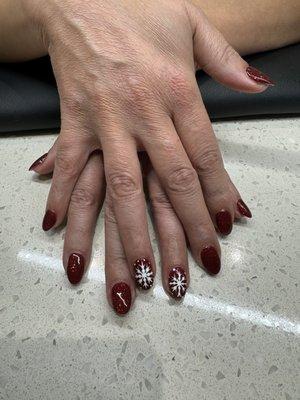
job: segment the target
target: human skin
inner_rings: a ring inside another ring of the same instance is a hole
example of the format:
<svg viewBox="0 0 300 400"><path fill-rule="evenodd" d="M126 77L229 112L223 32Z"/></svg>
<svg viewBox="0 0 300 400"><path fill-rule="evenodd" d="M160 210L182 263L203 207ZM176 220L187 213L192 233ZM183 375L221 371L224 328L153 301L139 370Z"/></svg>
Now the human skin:
<svg viewBox="0 0 300 400"><path fill-rule="evenodd" d="M254 0L250 1L230 0L192 0L193 4L204 11L211 23L216 27L239 54L243 55L277 48L300 41L300 4L298 0ZM37 58L47 54L47 49L43 40L43 32L41 28L33 24L26 16L20 0L1 0L0 5L0 61L22 61Z"/></svg>
<svg viewBox="0 0 300 400"><path fill-rule="evenodd" d="M190 165L185 153L176 139L173 136L173 142L169 142L165 149L160 153L160 157L155 152L160 149L159 140L163 144L165 144L161 135L155 136L157 140L157 145L154 150L152 143L147 142L148 148L141 138L134 134L135 145L142 143L150 155L152 161L156 167L160 180L164 182L166 189L174 207L181 220L181 222L185 228L189 237L194 255L197 261L201 263L199 255L202 254L203 249L209 246L214 247L219 254L220 251L211 220L220 228L217 217L220 211L224 211L230 214L230 225L236 212L237 203L237 199L232 196L233 188L223 167L206 113L200 100L199 95L195 97L195 86L192 86L194 90L189 92L188 107L184 108L187 104L180 104L180 109L178 109L178 115L177 128L175 122L175 127L178 131L182 130L183 136L180 137L185 149L205 149L205 153L190 155L191 151L187 151L188 155L191 159L193 165ZM236 89L253 92L259 92L265 89L261 84L251 81L245 73L246 65L228 45L224 41L217 32L208 25L203 15L192 7L190 13L182 26L186 27L191 22L191 28L194 28L194 40L198 43L194 48L194 54L198 65L203 67L209 73L222 82ZM117 177L118 184L114 185L107 169L113 169L110 163L106 162L105 168L106 176L108 181L109 197L112 203L112 207L114 211L125 250L127 259L132 266L134 260L141 257L132 254L130 247L130 243L136 249L139 247L137 242L142 242L138 253L146 255L152 261L154 273L155 271L154 262L148 235L144 232L146 227L145 210L143 199L140 195L140 189L136 189L141 186L140 179L137 172L137 164L131 164L131 172L135 169L136 175L134 179L132 175L124 176L119 171ZM69 172L67 181L62 182L61 178L66 172L66 165L70 166L72 161L72 166L76 162L81 161L83 167L85 165L87 158L83 159L79 155L68 162L66 157L57 157L54 174L54 181L48 202L48 211L55 213L56 220L54 225L57 226L63 218L69 203L70 196L75 185L76 180L80 174L82 169L74 173L74 169ZM130 149L131 153L131 157L125 157L122 170L127 169L134 158L134 145L128 148L128 141L124 140L125 136L111 137L106 141L106 135L101 135L101 144L104 150L104 161L106 152L108 160L113 160L113 155L118 154L119 160ZM175 91L180 95L176 103L180 103L181 98L184 93L187 86L192 81L190 73L194 71L194 61L193 57L188 57L188 53L184 52L184 45L180 54L174 54L174 49L168 47L171 43L167 42L167 47L164 51L169 55L178 59L179 63L187 67L181 56L184 55L191 61L188 64L189 74L185 75L183 81L178 74L178 66L176 66L176 74L171 73L172 81L176 81ZM165 162L163 166L159 161L159 157L160 159L168 160L170 149L172 150L172 155L177 159L169 171L162 171L162 167L166 167ZM64 53L59 49L56 57L50 52L54 66L54 69L59 71L56 75L60 87L58 76L63 75L60 64L58 55ZM184 10L178 9L179 18L176 25L177 29L173 31L170 37L176 37L181 20L184 16L180 12ZM72 20L73 15L70 16L67 11L62 10L62 15L66 11L66 16L68 21L72 27L78 24L76 18ZM204 192L203 194L195 179L195 175L191 167L197 169ZM134 192L120 194L119 189L123 190L124 186L132 186L132 182L134 187ZM117 151L109 142L116 140L118 145L123 144L121 153ZM82 135L82 141L77 143L77 151L79 146L81 151L85 144L86 135ZM194 138L196 133L202 130L209 134L204 138L198 137ZM156 130L157 128L157 123L164 125L162 117L160 121L149 120L153 128L153 122ZM172 186L174 182L170 182L170 177L173 173L177 174L175 181L176 190ZM109 63L104 66L114 73L115 62L111 65ZM109 109L110 113L120 114L124 119L124 114L119 110ZM93 97L93 92L88 90L83 97ZM82 131L82 124L78 130L78 126L71 124L73 130ZM61 149L64 147L60 144L57 149L57 154L62 153ZM172 115L175 111L175 121L176 119L176 106L172 105ZM165 70L169 71L167 67L171 67L170 63L163 64ZM208 47L207 40L213 36L213 41ZM176 172L174 169L174 164L182 166ZM90 144L89 152L85 152L88 156L94 147ZM171 131L171 125L165 124L166 130ZM152 11L152 5L147 4L150 8L150 16L153 16ZM182 33L184 38L188 33L184 28ZM68 36L68 32L66 31L60 38L64 38ZM172 87L172 92L168 92L169 97L175 95ZM150 100L151 104L157 105L154 100L153 96ZM159 114L163 112L162 108L156 107ZM68 148L71 142L66 141L64 146ZM129 198L134 200L129 209ZM125 194L126 202L119 198ZM84 34L88 31L89 27L85 25ZM184 186L190 179L189 187L184 188ZM143 111L149 111L144 108L145 103L141 104ZM74 119L78 116L74 114L68 116ZM190 118L184 119L184 114L189 114ZM59 185L63 186L64 190L57 190ZM151 30L146 32L153 39ZM188 213L182 212L188 205ZM59 166L60 162L64 163L64 169ZM61 208L62 199L66 199L65 203ZM88 72L97 69L94 65ZM218 61L225 64L220 67L217 62ZM156 45L156 37L154 37L153 45ZM72 43L70 43L67 49L72 48ZM107 148L103 147L103 143L107 143ZM54 205L60 203L60 209ZM167 9L168 9L168 2L164 2ZM151 137L155 134L150 129ZM107 16L113 14L112 10L108 7L111 11ZM58 39L56 43L59 43L63 41ZM54 49L56 45L54 39L54 44L52 43ZM107 120L109 114L104 114ZM152 158L150 148L153 148ZM55 69L56 61L59 66ZM135 70L134 78L138 75ZM60 137L66 137L69 135L65 134ZM82 111L77 107L75 111ZM62 116L65 110L62 107ZM112 125L115 129L115 120ZM206 145L213 146L207 149ZM207 154L210 158L207 163ZM72 139L72 146L76 148L74 144ZM203 35L206 37L203 43ZM189 42L181 41L181 44ZM112 100L116 98L116 96L112 96ZM78 101L72 104L78 105ZM110 126L108 130L114 130ZM73 48L74 52L79 49ZM67 94L65 99L69 100ZM64 189L69 186L68 191ZM166 45L163 40L163 47ZM131 107L127 108L128 113ZM135 239L134 232L138 239ZM107 6L112 5L107 2ZM138 22L140 17L138 12ZM133 28L137 28L134 23ZM52 47L48 43L48 48ZM211 46L213 43L217 47ZM143 60L146 64L148 60ZM66 80L61 78L61 82ZM142 226L142 231L138 229ZM56 34L53 33L52 39ZM99 147L98 142L95 146ZM127 213L127 219L124 217ZM49 14L45 18L49 18ZM48 38L43 42L47 42ZM81 20L82 24L85 21ZM120 25L117 25L118 30ZM109 87L110 94L112 93ZM75 58L79 55L77 53ZM158 56L160 54L154 53ZM75 177L76 179L69 179ZM210 219L208 212L210 212ZM136 16L134 11L133 15ZM139 24L136 25L140 28ZM147 48L150 53L152 52ZM180 84L178 85L178 79ZM182 188L184 193L182 194Z"/></svg>

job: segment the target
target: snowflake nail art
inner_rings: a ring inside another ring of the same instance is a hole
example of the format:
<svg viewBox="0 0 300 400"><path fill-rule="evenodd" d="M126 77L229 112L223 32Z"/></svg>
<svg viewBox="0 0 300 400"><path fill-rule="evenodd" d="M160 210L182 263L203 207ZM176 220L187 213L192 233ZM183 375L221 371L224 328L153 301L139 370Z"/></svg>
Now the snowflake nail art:
<svg viewBox="0 0 300 400"><path fill-rule="evenodd" d="M150 261L144 258L143 258L136 260L134 264L135 276L136 285L145 290L149 289L153 284L154 280L154 275Z"/></svg>
<svg viewBox="0 0 300 400"><path fill-rule="evenodd" d="M176 299L180 299L185 295L187 288L187 283L186 274L182 267L177 266L179 267L175 267L170 271L169 278L169 287L171 296Z"/></svg>

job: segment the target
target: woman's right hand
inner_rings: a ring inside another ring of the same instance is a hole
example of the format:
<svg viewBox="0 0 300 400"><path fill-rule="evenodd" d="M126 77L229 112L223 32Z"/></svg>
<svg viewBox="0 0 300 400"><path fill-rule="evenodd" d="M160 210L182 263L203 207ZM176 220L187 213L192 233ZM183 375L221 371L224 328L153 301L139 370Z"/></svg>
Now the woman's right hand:
<svg viewBox="0 0 300 400"><path fill-rule="evenodd" d="M232 195L230 183L223 164L221 154L195 80L195 65L203 69L215 79L234 89L251 92L262 92L270 82L267 78L249 67L215 29L208 22L205 16L188 1L158 0L137 1L133 0L92 0L88 2L81 0L57 1L23 0L30 15L42 29L52 62L61 100L61 133L57 144L54 174L42 228L47 230L60 225L66 214L74 187L92 151L102 146L107 187L128 264L133 266L137 259L147 258L155 272L154 259L147 227L146 210L140 167L136 150L139 146L145 149L161 184L187 235L194 257L200 265L203 261L205 249L209 247L220 253L215 227L223 234L230 234L237 206L237 197Z"/></svg>

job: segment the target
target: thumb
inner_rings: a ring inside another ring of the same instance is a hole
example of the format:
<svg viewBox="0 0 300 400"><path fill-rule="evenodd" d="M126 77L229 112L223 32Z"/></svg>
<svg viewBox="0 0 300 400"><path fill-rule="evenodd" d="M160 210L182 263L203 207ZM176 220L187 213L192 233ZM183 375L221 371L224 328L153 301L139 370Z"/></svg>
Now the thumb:
<svg viewBox="0 0 300 400"><path fill-rule="evenodd" d="M252 67L244 60L239 55L216 28L211 25L202 11L192 4L187 8L194 32L194 53L195 61L199 68L202 69L213 78L224 85L236 90L245 92L256 93L262 92L269 86L273 86L274 82L269 77L253 67Z"/></svg>

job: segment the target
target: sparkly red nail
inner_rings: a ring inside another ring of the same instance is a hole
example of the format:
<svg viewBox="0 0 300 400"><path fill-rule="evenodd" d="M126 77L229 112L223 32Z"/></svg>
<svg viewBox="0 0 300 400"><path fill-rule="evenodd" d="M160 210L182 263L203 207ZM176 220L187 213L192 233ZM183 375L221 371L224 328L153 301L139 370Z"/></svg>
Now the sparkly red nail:
<svg viewBox="0 0 300 400"><path fill-rule="evenodd" d="M84 273L84 257L80 254L76 253L72 253L69 258L68 262L67 271L67 275L70 282L70 283L74 284L78 284L81 280Z"/></svg>
<svg viewBox="0 0 300 400"><path fill-rule="evenodd" d="M151 263L148 259L144 258L140 258L142 259L137 259L134 264L134 268L135 278L136 285L142 289L146 290L150 289L153 285L154 281L154 275Z"/></svg>
<svg viewBox="0 0 300 400"><path fill-rule="evenodd" d="M44 217L42 225L43 230L46 231L50 230L55 224L57 219L55 211L47 210Z"/></svg>
<svg viewBox="0 0 300 400"><path fill-rule="evenodd" d="M253 80L258 83L261 83L270 86L274 86L275 83L268 77L270 76L268 76L257 69L253 67L249 66L246 70L247 75Z"/></svg>
<svg viewBox="0 0 300 400"><path fill-rule="evenodd" d="M168 283L169 285L169 292L172 297L176 299L180 299L185 295L187 288L187 283L186 274L183 268L179 266L175 266L171 271L170 270Z"/></svg>
<svg viewBox="0 0 300 400"><path fill-rule="evenodd" d="M232 223L231 214L226 210L222 210L216 214L216 223L219 230L221 234L226 235L230 234L230 233L232 230Z"/></svg>
<svg viewBox="0 0 300 400"><path fill-rule="evenodd" d="M220 260L220 258L216 250L213 246L206 246L201 252L201 258L203 266L207 269L207 271L214 275L218 274L220 270L221 265Z"/></svg>
<svg viewBox="0 0 300 400"><path fill-rule="evenodd" d="M39 158L30 166L29 171L31 171L43 164L48 154L49 153L46 153Z"/></svg>
<svg viewBox="0 0 300 400"><path fill-rule="evenodd" d="M240 213L244 216L249 217L247 218L252 218L252 214L248 207L243 201L242 199L239 199L237 203L237 206Z"/></svg>
<svg viewBox="0 0 300 400"><path fill-rule="evenodd" d="M121 315L125 314L129 311L131 304L131 291L129 286L124 282L120 282L115 284L112 289L111 295L113 307L115 309L116 313Z"/></svg>

